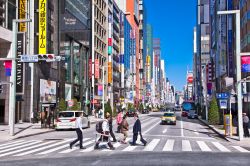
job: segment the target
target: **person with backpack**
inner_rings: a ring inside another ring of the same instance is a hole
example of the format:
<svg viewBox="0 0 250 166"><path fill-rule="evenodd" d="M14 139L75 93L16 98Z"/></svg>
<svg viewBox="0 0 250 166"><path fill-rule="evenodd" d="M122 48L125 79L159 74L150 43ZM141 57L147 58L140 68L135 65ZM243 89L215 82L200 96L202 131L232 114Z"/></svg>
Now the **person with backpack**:
<svg viewBox="0 0 250 166"><path fill-rule="evenodd" d="M137 139L138 135L139 133L141 137L140 141L144 144L145 147L147 143L146 140L143 139L141 131L141 123L139 117L137 113L135 113L134 118L135 118L135 122L133 128L133 143L132 141L131 146L135 146L136 144Z"/></svg>
<svg viewBox="0 0 250 166"><path fill-rule="evenodd" d="M105 120L98 123L97 122L96 129L97 132L102 134L98 141L96 143L94 149L98 149L99 147L100 142L103 140L103 141L107 141L108 143L109 148L110 146L110 150L114 150L115 149L111 143L109 137L110 132L109 121L110 117L111 119L110 115L106 115Z"/></svg>
<svg viewBox="0 0 250 166"><path fill-rule="evenodd" d="M126 118L128 117L125 115L124 114L123 119L121 123L121 132L124 136L122 140L121 139L121 143L126 144L126 139L128 136L129 125Z"/></svg>

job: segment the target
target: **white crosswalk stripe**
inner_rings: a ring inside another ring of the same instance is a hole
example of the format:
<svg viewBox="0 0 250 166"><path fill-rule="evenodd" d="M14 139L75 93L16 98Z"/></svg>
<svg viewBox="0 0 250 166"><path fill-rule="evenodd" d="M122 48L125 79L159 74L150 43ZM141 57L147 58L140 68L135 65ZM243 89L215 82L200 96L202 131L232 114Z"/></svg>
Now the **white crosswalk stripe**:
<svg viewBox="0 0 250 166"><path fill-rule="evenodd" d="M32 140L28 141L24 141L18 142L16 143L15 141L15 143L4 146L2 146L1 145L0 150L12 147L20 145L27 143L32 142Z"/></svg>
<svg viewBox="0 0 250 166"><path fill-rule="evenodd" d="M78 149L79 148L73 147L72 149L68 149L61 152L58 153L69 153L74 151ZM90 141L86 143L83 143L83 147L88 145L92 143L92 141ZM84 137L83 142L88 140L91 138L85 138Z"/></svg>
<svg viewBox="0 0 250 166"><path fill-rule="evenodd" d="M218 149L223 152L229 152L231 151L224 146L218 142L212 142L214 146Z"/></svg>
<svg viewBox="0 0 250 166"><path fill-rule="evenodd" d="M182 151L192 151L191 145L189 140L182 140Z"/></svg>
<svg viewBox="0 0 250 166"><path fill-rule="evenodd" d="M163 149L163 151L173 151L174 145L175 140L171 139L168 139Z"/></svg>
<svg viewBox="0 0 250 166"><path fill-rule="evenodd" d="M54 147L59 145L64 144L74 139L69 139L67 140L58 142L54 144L53 144L43 147L29 151L26 152L21 154L15 155L16 156L22 156L30 154L35 154L33 153L38 152L49 148Z"/></svg>
<svg viewBox="0 0 250 166"><path fill-rule="evenodd" d="M142 150L147 151L153 151L160 141L160 139L154 139Z"/></svg>
<svg viewBox="0 0 250 166"><path fill-rule="evenodd" d="M211 150L204 141L197 141L197 143L199 146L201 150L206 152L211 151Z"/></svg>
<svg viewBox="0 0 250 166"><path fill-rule="evenodd" d="M24 142L24 140L17 140L19 141L8 142L10 143L0 144L1 149L3 147L9 146L7 145L11 145L17 143Z"/></svg>
<svg viewBox="0 0 250 166"><path fill-rule="evenodd" d="M5 152L18 149L32 145L42 142L43 141L36 141L32 140L34 141L28 141L30 142L19 146L18 146L6 149L0 151L0 154Z"/></svg>
<svg viewBox="0 0 250 166"><path fill-rule="evenodd" d="M249 152L249 151L239 146L232 146L232 147L241 152Z"/></svg>

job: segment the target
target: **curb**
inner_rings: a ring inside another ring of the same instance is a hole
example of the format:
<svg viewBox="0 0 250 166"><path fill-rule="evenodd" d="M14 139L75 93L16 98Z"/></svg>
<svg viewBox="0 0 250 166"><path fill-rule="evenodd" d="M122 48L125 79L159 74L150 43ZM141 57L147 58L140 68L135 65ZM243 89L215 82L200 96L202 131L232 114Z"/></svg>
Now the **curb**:
<svg viewBox="0 0 250 166"><path fill-rule="evenodd" d="M214 127L210 125L201 119L199 117L198 120L207 126L217 134L223 139L229 142L231 142L229 139L224 136L224 134L222 134Z"/></svg>
<svg viewBox="0 0 250 166"><path fill-rule="evenodd" d="M42 132L31 134L26 135L17 137L9 140L14 140L28 137L42 134L53 132L56 130L54 128L53 130L49 130L49 131Z"/></svg>

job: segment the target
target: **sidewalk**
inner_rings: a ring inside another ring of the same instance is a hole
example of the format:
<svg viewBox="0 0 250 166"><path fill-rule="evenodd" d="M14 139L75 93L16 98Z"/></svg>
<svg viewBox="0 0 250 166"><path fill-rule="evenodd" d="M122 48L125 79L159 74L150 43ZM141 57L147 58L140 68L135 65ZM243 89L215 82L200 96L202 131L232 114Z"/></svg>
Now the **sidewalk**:
<svg viewBox="0 0 250 166"><path fill-rule="evenodd" d="M15 139L22 138L35 135L51 132L55 131L53 130L55 129L51 129L45 128L47 129L41 128L41 124L39 123L31 124L33 123L21 123L19 124L15 124L15 134L14 136L10 136L9 131L9 126L7 125L0 125L0 142L8 141L11 140Z"/></svg>
<svg viewBox="0 0 250 166"><path fill-rule="evenodd" d="M234 136L226 136L224 135L225 131L223 128L223 125L211 125L205 120L199 118L199 119L202 123L206 125L221 137L230 142L239 145L237 146L249 147L250 149L250 138L244 138L244 139L240 141L238 140L238 136L232 135ZM233 132L234 134L236 130L236 129L234 127Z"/></svg>

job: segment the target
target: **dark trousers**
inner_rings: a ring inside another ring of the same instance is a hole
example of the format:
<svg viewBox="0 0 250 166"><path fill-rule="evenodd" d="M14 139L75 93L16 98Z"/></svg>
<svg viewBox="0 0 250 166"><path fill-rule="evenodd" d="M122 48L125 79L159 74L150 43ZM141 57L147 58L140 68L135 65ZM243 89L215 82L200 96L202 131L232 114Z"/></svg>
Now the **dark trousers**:
<svg viewBox="0 0 250 166"><path fill-rule="evenodd" d="M244 136L247 137L249 137L250 136L249 133L248 127L248 123L243 123Z"/></svg>
<svg viewBox="0 0 250 166"><path fill-rule="evenodd" d="M112 129L112 126L110 129L110 135L113 139L113 141L116 141L116 139Z"/></svg>
<svg viewBox="0 0 250 166"><path fill-rule="evenodd" d="M105 142L109 142L107 143L110 148L113 148L113 146L110 141L108 137L106 136L101 136L97 142L96 143L95 147L99 147L99 143L102 141ZM107 135L108 135L108 133L104 133Z"/></svg>
<svg viewBox="0 0 250 166"><path fill-rule="evenodd" d="M82 148L82 138L83 140L82 132L78 127L76 130L77 135L77 139L70 143L71 147L72 146L77 142L79 141L80 143L80 148Z"/></svg>
<svg viewBox="0 0 250 166"><path fill-rule="evenodd" d="M117 127L117 133L121 133L121 124L118 124Z"/></svg>
<svg viewBox="0 0 250 166"><path fill-rule="evenodd" d="M133 140L132 144L135 145L137 140L138 134L139 133L133 133ZM144 144L148 143L145 141L147 140L144 140L141 133L140 134L141 138L140 141Z"/></svg>

